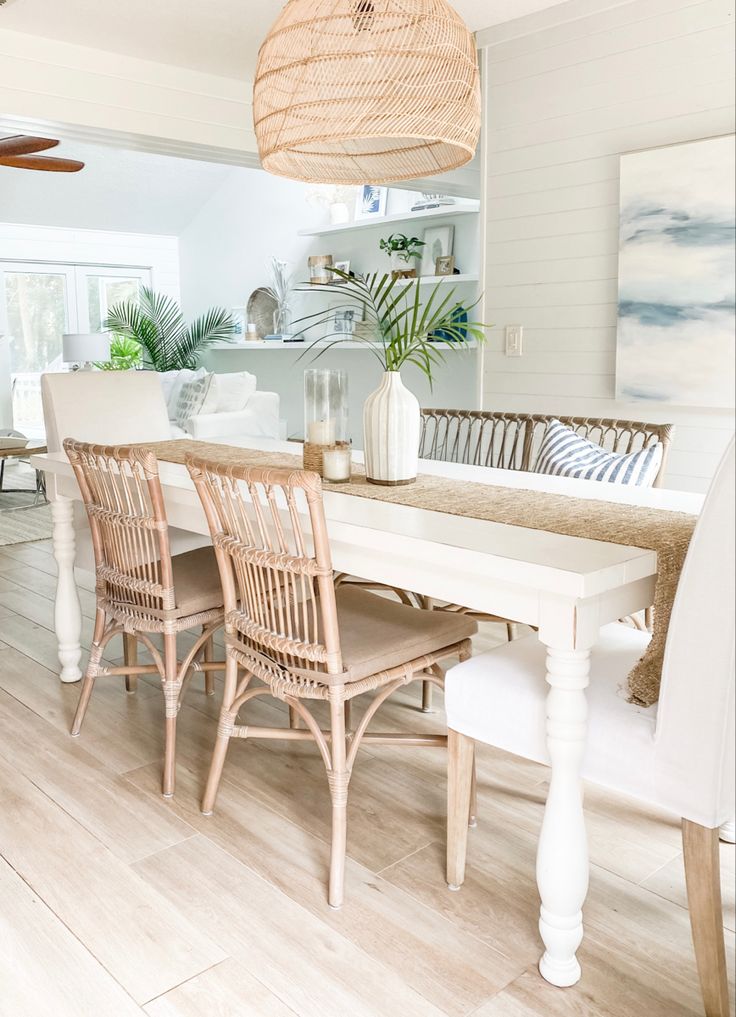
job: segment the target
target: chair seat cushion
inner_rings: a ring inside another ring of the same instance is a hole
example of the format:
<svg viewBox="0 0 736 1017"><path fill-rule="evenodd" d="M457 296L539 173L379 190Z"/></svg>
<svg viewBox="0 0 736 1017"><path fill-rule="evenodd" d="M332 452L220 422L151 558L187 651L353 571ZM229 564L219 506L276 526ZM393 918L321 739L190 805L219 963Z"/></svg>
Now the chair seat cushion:
<svg viewBox="0 0 736 1017"><path fill-rule="evenodd" d="M196 614L223 606L223 594L215 554L212 546L205 546L173 556L172 561L177 614L179 617Z"/></svg>
<svg viewBox="0 0 736 1017"><path fill-rule="evenodd" d="M545 679L546 650L536 635L529 635L450 668L446 676L445 701L449 727L479 741L538 762L549 763L545 737L546 697L549 687ZM627 675L647 647L650 636L624 624L616 623L602 628L599 643L592 649L590 685L587 692L589 712L587 746L582 768L583 776L597 783L651 801L655 776L655 733L657 705L644 709L626 702Z"/></svg>
<svg viewBox="0 0 736 1017"><path fill-rule="evenodd" d="M420 610L380 595L347 586L339 586L336 592L341 645L344 667L354 681L408 662L425 654L429 654L470 637L477 631L477 624L464 616Z"/></svg>

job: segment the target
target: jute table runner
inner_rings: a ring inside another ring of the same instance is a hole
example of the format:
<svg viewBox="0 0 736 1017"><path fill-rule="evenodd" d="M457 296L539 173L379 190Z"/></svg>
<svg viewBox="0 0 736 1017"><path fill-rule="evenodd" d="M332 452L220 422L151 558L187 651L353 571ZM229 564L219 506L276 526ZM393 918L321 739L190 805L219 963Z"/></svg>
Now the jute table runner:
<svg viewBox="0 0 736 1017"><path fill-rule="evenodd" d="M414 485L390 487L368 484L362 472L355 472L350 483L329 485L330 491L450 514L652 550L657 552L658 568L654 606L654 631L648 650L629 675L629 700L641 706L651 706L658 698L666 636L676 589L696 520L695 516L680 512L583 499L524 489L506 488L421 474ZM302 469L301 457L280 453L260 451L179 438L150 445L161 461L183 464L188 453L224 465Z"/></svg>

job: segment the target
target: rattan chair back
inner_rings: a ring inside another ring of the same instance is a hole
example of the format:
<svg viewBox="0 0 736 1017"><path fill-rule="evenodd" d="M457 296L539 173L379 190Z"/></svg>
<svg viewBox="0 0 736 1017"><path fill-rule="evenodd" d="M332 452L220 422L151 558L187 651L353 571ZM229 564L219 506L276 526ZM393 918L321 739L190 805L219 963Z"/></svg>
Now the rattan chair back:
<svg viewBox="0 0 736 1017"><path fill-rule="evenodd" d="M165 621L175 610L175 597L167 520L155 453L143 447L112 447L81 442L67 438L62 444L75 473L89 521L96 565L96 589L98 600L119 617L127 615Z"/></svg>
<svg viewBox="0 0 736 1017"><path fill-rule="evenodd" d="M203 504L219 564L224 596L226 637L236 633L244 666L273 689L279 685L330 684L330 676L343 682L334 582L319 476L311 472L224 466L189 456L186 463Z"/></svg>
<svg viewBox="0 0 736 1017"><path fill-rule="evenodd" d="M446 409L424 409L422 413L422 429L420 441L420 458L523 471L533 470L545 434L552 420L557 419L585 437L610 451L630 453L660 441L663 446L662 462L653 486L662 486L673 429L673 425L603 418Z"/></svg>

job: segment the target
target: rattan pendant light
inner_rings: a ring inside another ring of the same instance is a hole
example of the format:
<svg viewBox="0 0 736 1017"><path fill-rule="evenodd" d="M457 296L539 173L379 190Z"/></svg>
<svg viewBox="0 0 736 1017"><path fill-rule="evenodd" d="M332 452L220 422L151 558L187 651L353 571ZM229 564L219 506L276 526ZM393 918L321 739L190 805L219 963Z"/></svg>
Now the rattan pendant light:
<svg viewBox="0 0 736 1017"><path fill-rule="evenodd" d="M443 0L289 0L260 49L254 88L254 120L262 166L272 173L300 180L338 184L381 183L434 175L465 164L474 155L480 128L480 95L476 49L472 35L456 12Z"/></svg>

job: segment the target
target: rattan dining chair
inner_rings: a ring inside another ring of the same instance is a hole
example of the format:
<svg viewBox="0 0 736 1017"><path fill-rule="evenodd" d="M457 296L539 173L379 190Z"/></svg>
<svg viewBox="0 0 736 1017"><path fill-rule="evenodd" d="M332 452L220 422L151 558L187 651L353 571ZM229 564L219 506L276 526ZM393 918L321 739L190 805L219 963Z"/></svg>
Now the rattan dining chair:
<svg viewBox="0 0 736 1017"><path fill-rule="evenodd" d="M470 639L478 626L469 618L434 615L357 588L335 588L320 476L312 472L227 466L188 456L187 465L205 510L220 571L225 611L226 672L224 697L202 810L207 815L213 811L229 743L232 738L315 740L325 766L332 806L332 829L328 903L334 908L342 905L346 848L348 787L357 752L363 742L417 745L446 745L445 735L367 733L367 728L379 707L395 690L419 678L443 684L440 661L451 656L467 659L471 652ZM238 714L253 698L266 695L284 701L306 727L260 727L238 722ZM363 693L375 693L358 724L352 729L349 704ZM330 725L323 731L309 704L327 703Z"/></svg>
<svg viewBox="0 0 736 1017"><path fill-rule="evenodd" d="M531 472L534 468L540 447L551 421L558 420L589 440L612 452L627 454L660 442L663 447L662 463L652 486L663 486L674 425L606 418L449 409L423 409L419 458Z"/></svg>
<svg viewBox="0 0 736 1017"><path fill-rule="evenodd" d="M552 421L558 420L582 436L611 452L628 454L661 442L663 449L660 467L653 483L654 488L663 486L669 450L674 429L674 425L609 418L528 414L499 411L480 411L449 409L423 409L420 442L420 458L521 471L533 471L542 442ZM516 637L516 626L512 621L474 612L467 612L480 621L505 622L509 640ZM634 626L649 632L652 625L652 609L647 609L643 616L629 619ZM445 605L442 610L466 610L456 605ZM433 606L422 602L423 607Z"/></svg>
<svg viewBox="0 0 736 1017"><path fill-rule="evenodd" d="M90 444L67 439L62 443L75 473L89 521L95 558L96 608L92 646L71 733L78 737L97 677L125 674L127 691L134 691L138 674L159 674L165 703L165 745L162 789L165 796L173 796L175 785L176 724L183 689L194 671L204 671L207 693L214 692L214 671L224 669L224 662L213 661L212 635L223 622L223 600L216 559L210 546L171 556L168 526L155 453L143 446L115 447ZM125 664L113 667L102 660L105 648L115 635L124 636ZM177 633L201 629L182 661L177 656ZM136 651L138 640L149 650L153 664L139 664ZM162 634L163 651L154 644L151 635Z"/></svg>

